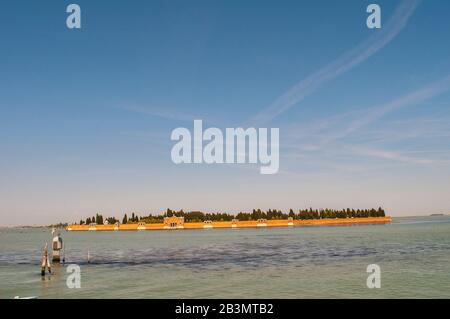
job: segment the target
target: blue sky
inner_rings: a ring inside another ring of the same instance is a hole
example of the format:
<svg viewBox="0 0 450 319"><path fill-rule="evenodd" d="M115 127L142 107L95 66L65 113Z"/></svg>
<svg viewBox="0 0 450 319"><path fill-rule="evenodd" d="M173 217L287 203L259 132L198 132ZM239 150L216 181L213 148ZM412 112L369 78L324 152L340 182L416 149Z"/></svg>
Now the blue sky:
<svg viewBox="0 0 450 319"><path fill-rule="evenodd" d="M65 27L67 1L18 1L3 3L0 15L0 150L0 225L35 224L78 220L98 212L108 216L120 216L125 212L158 213L169 207L175 209L237 212L255 208L353 207L360 208L383 206L393 216L450 212L450 25L448 1L377 1L382 10L382 30L371 30L366 27L368 1L79 1L82 12L82 30L70 30ZM269 176L259 174L259 165L174 165L170 158L170 132L178 126L192 128L194 119L203 119L207 126L236 127L243 125L280 128L280 173Z"/></svg>

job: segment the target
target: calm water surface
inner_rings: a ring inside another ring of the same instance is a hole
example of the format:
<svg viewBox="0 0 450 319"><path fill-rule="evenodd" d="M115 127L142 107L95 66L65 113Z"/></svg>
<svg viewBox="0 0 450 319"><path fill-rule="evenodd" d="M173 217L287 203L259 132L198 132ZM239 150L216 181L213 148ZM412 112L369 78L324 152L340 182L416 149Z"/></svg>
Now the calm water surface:
<svg viewBox="0 0 450 319"><path fill-rule="evenodd" d="M67 272L64 266L55 267L54 275L41 279L39 265L43 244L51 241L50 229L0 229L0 298L12 298L16 296L37 296L41 298L450 298L450 217L433 217L396 218L390 225L253 229L201 230L171 231L62 233L66 246L66 264L75 263L81 266L81 289L69 289L66 285ZM378 264L382 270L381 289L368 289L366 285L366 266L373 263ZM90 253L91 263L87 263L88 249Z"/></svg>

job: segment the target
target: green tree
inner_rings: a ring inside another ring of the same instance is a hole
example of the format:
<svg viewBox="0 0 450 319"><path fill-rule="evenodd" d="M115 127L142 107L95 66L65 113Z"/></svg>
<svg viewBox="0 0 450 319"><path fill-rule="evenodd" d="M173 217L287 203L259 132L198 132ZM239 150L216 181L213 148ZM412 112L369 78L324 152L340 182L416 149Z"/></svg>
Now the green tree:
<svg viewBox="0 0 450 319"><path fill-rule="evenodd" d="M288 216L292 218L295 218L295 214L293 210L294 209L290 209Z"/></svg>

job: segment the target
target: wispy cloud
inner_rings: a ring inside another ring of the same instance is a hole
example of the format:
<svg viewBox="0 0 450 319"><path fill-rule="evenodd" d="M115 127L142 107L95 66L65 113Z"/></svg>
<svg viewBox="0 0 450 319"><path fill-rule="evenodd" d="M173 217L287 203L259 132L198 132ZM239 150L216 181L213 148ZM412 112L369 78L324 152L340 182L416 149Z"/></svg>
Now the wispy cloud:
<svg viewBox="0 0 450 319"><path fill-rule="evenodd" d="M396 161L411 164L427 164L448 163L450 161L425 158L421 158L407 155L401 152L382 149L354 146L345 148L353 153L353 154L362 156L379 158L387 160Z"/></svg>
<svg viewBox="0 0 450 319"><path fill-rule="evenodd" d="M366 60L393 40L405 26L419 4L421 0L404 0L396 9L394 13L381 30L378 30L370 37L357 46L329 64L295 85L283 94L249 121L251 125L262 125L272 120L281 114L285 112L311 94L327 82L348 71Z"/></svg>
<svg viewBox="0 0 450 319"><path fill-rule="evenodd" d="M179 121L186 122L192 122L194 119L201 118L200 116L181 112L178 110L167 108L151 108L139 106L131 105L127 105L129 106L125 106L115 107L118 109L131 112L138 113L150 116L157 117L162 119Z"/></svg>
<svg viewBox="0 0 450 319"><path fill-rule="evenodd" d="M361 116L352 122L343 130L335 133L329 136L322 141L322 144L327 144L335 140L343 138L365 126L366 126L378 120L387 114L402 108L418 104L445 92L450 90L450 74L442 79L415 91L392 101L378 106L373 107L367 111Z"/></svg>
<svg viewBox="0 0 450 319"><path fill-rule="evenodd" d="M165 108L159 107L146 107L134 105L127 105L123 106L118 106L114 108L124 111L136 113L158 118L170 121L181 122L189 122L192 126L192 122L197 119L201 119L205 124L210 125L219 126L217 127L223 126L226 121L230 122L230 119L226 118L223 116L216 116L209 114L211 113L205 114L204 112L198 113L190 112L184 112L176 108L166 107Z"/></svg>
<svg viewBox="0 0 450 319"><path fill-rule="evenodd" d="M333 151L335 155L345 150L346 155L369 157L412 164L449 164L450 162L447 158L438 158L434 157L424 158L415 156L403 151L389 149L380 145L386 142L400 141L406 139L441 139L449 136L448 123L443 117L425 120L416 118L413 122L399 121L392 123L390 129L385 130L367 131L366 127L392 112L419 104L446 92L450 91L450 74L439 80L398 98L370 108L333 116L329 118L316 120L312 125L306 127L295 123L284 132L285 142L282 146L288 149L295 154L299 152L302 154L309 153L316 156L320 153ZM356 136L356 144L354 139L350 141L348 139ZM361 128L365 128L362 134Z"/></svg>
<svg viewBox="0 0 450 319"><path fill-rule="evenodd" d="M396 120L383 123L383 126L370 129L365 129L362 131L358 131L358 134L353 137L353 141L360 143L374 143L379 144L389 142L387 143L400 142L410 140L417 140L417 139L430 141L440 139L440 140L444 139L449 141L450 133L450 119L437 117L441 115L432 114L433 118L424 118L423 116L406 120Z"/></svg>

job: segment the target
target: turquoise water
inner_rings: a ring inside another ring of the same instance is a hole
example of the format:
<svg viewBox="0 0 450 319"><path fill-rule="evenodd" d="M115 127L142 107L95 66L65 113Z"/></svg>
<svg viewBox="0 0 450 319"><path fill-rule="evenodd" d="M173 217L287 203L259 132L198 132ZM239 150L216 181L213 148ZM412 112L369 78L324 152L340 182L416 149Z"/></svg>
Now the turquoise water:
<svg viewBox="0 0 450 319"><path fill-rule="evenodd" d="M81 289L68 289L66 283L67 274L64 266L54 267L54 275L41 279L39 261L43 244L52 240L49 229L0 229L0 298L12 298L16 296L37 296L41 298L450 298L450 217L436 217L397 218L389 225L253 229L199 230L170 231L62 233L66 246L66 262L81 265ZM369 264L378 264L381 268L381 289L369 289L366 285L367 276L366 269ZM88 249L91 263L87 263Z"/></svg>

